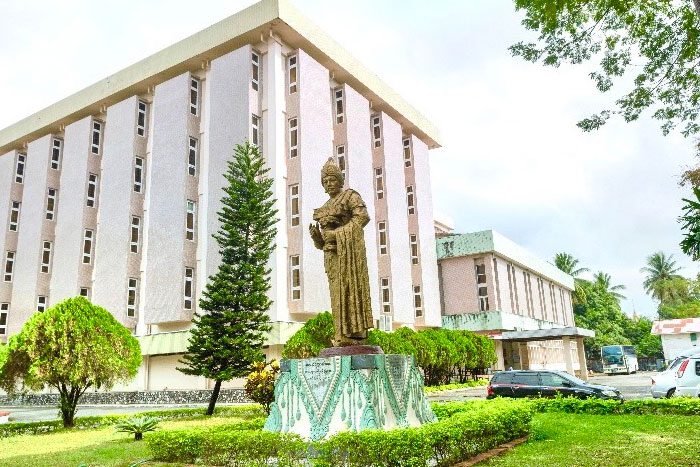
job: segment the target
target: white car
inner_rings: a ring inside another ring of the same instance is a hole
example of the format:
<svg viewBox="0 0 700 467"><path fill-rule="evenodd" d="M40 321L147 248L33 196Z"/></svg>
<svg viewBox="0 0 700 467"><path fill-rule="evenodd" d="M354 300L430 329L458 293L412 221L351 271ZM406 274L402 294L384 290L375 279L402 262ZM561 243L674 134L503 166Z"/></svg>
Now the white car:
<svg viewBox="0 0 700 467"><path fill-rule="evenodd" d="M700 356L696 355L694 356L683 359L678 368L676 375L676 385L675 396L681 396L700 397Z"/></svg>
<svg viewBox="0 0 700 467"><path fill-rule="evenodd" d="M678 357L671 361L666 370L652 377L652 382L651 393L654 398L669 398L674 395L676 388L676 375L678 368L685 357Z"/></svg>

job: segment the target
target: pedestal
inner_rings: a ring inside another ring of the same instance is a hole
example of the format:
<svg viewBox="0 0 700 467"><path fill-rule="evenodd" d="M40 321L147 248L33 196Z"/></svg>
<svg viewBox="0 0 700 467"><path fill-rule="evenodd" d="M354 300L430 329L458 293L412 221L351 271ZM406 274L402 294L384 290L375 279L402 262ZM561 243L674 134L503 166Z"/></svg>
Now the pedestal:
<svg viewBox="0 0 700 467"><path fill-rule="evenodd" d="M423 378L415 364L413 356L373 354L369 355L351 355L306 359L285 359L280 362L281 374L275 386L275 399L264 428L268 431L296 433L308 439L318 440L342 431L359 431L367 429L390 429L421 425L436 420L423 391Z"/></svg>

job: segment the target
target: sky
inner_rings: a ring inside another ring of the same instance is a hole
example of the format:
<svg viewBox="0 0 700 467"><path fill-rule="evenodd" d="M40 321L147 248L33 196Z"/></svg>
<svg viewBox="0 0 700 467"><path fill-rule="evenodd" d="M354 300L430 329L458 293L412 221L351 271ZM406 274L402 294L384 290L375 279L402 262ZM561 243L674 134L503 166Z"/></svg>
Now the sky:
<svg viewBox="0 0 700 467"><path fill-rule="evenodd" d="M518 41L535 39L520 23L522 16L509 0L442 0L434 3L421 0L324 0L291 0L305 14L434 123L441 131L443 147L430 152L435 212L451 218L457 233L494 229L548 261L558 252L569 252L594 272L600 270L610 273L614 284L625 284L623 311L653 317L657 305L644 292L640 270L649 255L659 250L673 255L685 276L694 277L700 268L678 249L681 233L677 218L689 189L677 186L683 168L694 163L693 142L676 134L663 137L657 123L646 116L631 125L615 119L594 133L583 133L574 123L611 105L625 91L624 84L602 95L587 76L595 64L548 68L510 56L508 46ZM249 0L205 0L194 3L182 0L127 0L98 2L85 0L5 2L0 20L0 99L1 129L254 3Z"/></svg>

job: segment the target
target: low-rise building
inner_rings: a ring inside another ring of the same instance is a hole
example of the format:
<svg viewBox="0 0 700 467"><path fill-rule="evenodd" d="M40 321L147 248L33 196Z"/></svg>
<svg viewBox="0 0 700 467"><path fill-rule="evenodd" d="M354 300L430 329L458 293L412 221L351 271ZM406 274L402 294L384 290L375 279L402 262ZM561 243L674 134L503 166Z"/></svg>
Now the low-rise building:
<svg viewBox="0 0 700 467"><path fill-rule="evenodd" d="M652 327L651 334L660 335L664 354L664 357L667 361L675 358L685 351L699 345L698 336L700 333L700 318L684 318L682 319L676 319L655 321Z"/></svg>

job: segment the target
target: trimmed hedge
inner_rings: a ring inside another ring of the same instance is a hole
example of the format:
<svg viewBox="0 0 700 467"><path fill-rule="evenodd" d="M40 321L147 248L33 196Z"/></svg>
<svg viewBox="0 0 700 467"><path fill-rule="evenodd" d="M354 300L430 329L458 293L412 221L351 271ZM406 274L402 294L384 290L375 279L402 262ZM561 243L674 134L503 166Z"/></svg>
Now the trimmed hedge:
<svg viewBox="0 0 700 467"><path fill-rule="evenodd" d="M139 412L141 413L81 417L75 418L75 426L71 429L92 429L115 424L123 420L136 416L146 416L155 418L159 420L171 420L183 418L205 417L206 407L201 408L192 408ZM48 433L64 429L62 420L36 422L0 424L0 438L25 434L37 434ZM227 417L236 416L243 418L252 418L266 415L260 405L245 405L216 408L214 416L223 416Z"/></svg>
<svg viewBox="0 0 700 467"><path fill-rule="evenodd" d="M173 462L236 465L298 465L307 460L318 466L353 466L358 467L384 465L403 466L450 465L492 448L504 442L523 436L528 432L533 412L528 401L499 400L481 404L459 404L459 408L449 409L450 415L435 422L420 427L391 430L368 430L358 433L344 432L318 442L308 442L297 435L242 429L237 424L225 428L193 429L164 431L148 434L145 438L155 460Z"/></svg>
<svg viewBox="0 0 700 467"><path fill-rule="evenodd" d="M533 408L539 412L562 412L569 413L607 415L605 414L624 415L700 415L700 398L649 399L631 400L623 402L612 400L606 400L594 398L582 399L557 397L552 399L532 399Z"/></svg>
<svg viewBox="0 0 700 467"><path fill-rule="evenodd" d="M480 386L484 386L488 384L488 380L484 379L474 380L468 381L464 383L460 383L448 384L436 386L428 386L424 387L424 392L433 392L458 389L475 387Z"/></svg>

